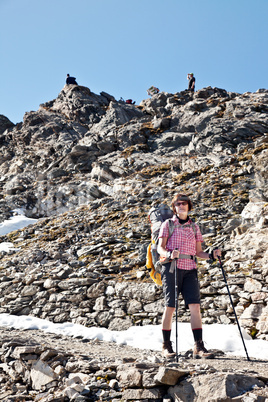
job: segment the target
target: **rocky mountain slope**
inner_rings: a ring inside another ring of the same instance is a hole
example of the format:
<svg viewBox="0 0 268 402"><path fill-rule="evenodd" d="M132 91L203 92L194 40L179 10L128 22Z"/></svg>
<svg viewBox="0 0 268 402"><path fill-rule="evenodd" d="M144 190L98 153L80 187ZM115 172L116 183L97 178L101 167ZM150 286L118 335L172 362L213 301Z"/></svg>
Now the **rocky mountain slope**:
<svg viewBox="0 0 268 402"><path fill-rule="evenodd" d="M150 279L145 267L146 248L150 238L150 228L147 216L151 206L159 202L169 202L175 192L184 191L191 195L195 207L192 214L200 226L205 239L204 250L213 245L224 249L224 267L240 324L254 337L268 341L268 279L268 228L267 145L268 139L267 90L241 94L227 92L223 89L207 87L193 94L184 91L176 94L160 93L136 106L117 101L107 93L95 94L85 87L69 85L64 87L57 99L41 105L38 111L26 113L23 122L14 126L5 116L0 116L0 167L1 221L8 218L19 208L23 208L28 217L40 218L37 224L1 237L1 241L13 242L14 248L7 253L2 251L0 265L0 313L33 315L56 322L70 321L88 326L96 325L115 330L125 329L132 325L159 324L162 316L162 291ZM234 316L220 268L201 261L199 265L204 323L235 323ZM179 314L181 320L188 321L189 317L181 302ZM158 399L140 395L137 399Z"/></svg>

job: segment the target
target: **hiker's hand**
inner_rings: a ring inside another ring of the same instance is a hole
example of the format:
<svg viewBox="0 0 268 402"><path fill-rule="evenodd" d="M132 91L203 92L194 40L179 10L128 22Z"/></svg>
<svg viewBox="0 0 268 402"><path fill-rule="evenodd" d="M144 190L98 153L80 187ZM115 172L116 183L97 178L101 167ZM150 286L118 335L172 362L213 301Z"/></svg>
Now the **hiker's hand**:
<svg viewBox="0 0 268 402"><path fill-rule="evenodd" d="M173 250L171 255L171 259L178 259L179 258L179 254L180 254L179 250L175 250L177 249Z"/></svg>
<svg viewBox="0 0 268 402"><path fill-rule="evenodd" d="M221 250L219 249L214 249L213 252L213 256L216 261L218 257L221 257Z"/></svg>

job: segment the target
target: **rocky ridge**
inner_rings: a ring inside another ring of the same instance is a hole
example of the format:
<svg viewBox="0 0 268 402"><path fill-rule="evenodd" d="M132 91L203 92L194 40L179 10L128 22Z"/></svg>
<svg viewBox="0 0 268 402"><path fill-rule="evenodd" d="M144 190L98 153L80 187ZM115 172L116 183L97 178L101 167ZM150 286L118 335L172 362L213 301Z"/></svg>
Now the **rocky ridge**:
<svg viewBox="0 0 268 402"><path fill-rule="evenodd" d="M205 239L204 249L215 244L224 248L224 264L232 296L241 325L254 337L268 340L267 303L268 294L267 223L267 105L268 91L264 90L242 95L208 87L195 93L181 92L176 94L160 93L136 106L118 102L108 93L94 94L87 88L73 85L64 87L56 100L40 105L39 111L26 113L23 122L14 126L2 115L0 135L1 211L2 220L12 215L12 210L23 207L27 216L41 219L36 224L2 237L1 241L11 241L14 246L9 253L2 252L0 278L0 313L33 315L56 322L70 321L88 326L103 326L115 330L122 330L134 325L159 324L162 312L162 290L152 283L145 268L146 247L150 239L150 229L147 218L149 208L157 202L168 202L176 191L185 191L191 194L195 207L193 214L200 226ZM219 266L200 261L199 268L204 323L234 323L234 317ZM151 400L162 399L138 392L127 399ZM189 321L188 314L180 303L179 315L182 321ZM194 400L203 400L197 392Z"/></svg>

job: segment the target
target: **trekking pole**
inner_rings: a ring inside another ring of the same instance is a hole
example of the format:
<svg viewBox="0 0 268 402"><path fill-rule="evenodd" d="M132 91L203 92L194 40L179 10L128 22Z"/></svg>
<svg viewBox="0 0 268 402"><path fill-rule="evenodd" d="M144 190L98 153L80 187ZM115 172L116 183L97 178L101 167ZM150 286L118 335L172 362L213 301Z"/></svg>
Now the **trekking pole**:
<svg viewBox="0 0 268 402"><path fill-rule="evenodd" d="M178 281L177 262L177 258L175 258L175 321L176 319L175 326L175 337L176 355L176 362L178 362L178 321L177 323L178 315Z"/></svg>
<svg viewBox="0 0 268 402"><path fill-rule="evenodd" d="M234 306L230 292L226 278L224 270L221 262L221 258L218 256L219 263L222 271L223 276L227 289L230 300L233 310L237 324L240 334L245 351L247 358L248 361L250 361L246 347L243 337L242 333L237 316L235 310Z"/></svg>

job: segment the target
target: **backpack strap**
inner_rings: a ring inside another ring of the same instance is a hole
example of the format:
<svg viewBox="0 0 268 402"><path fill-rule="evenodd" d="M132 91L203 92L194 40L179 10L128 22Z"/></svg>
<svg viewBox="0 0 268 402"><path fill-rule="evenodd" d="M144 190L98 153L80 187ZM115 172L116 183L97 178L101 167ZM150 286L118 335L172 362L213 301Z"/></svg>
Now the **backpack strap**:
<svg viewBox="0 0 268 402"><path fill-rule="evenodd" d="M179 254L179 258L177 259L189 259L193 260L196 264L197 263L197 259L196 256L184 254ZM171 263L171 264L169 272L172 273L174 272L175 265ZM172 262L177 260L173 259Z"/></svg>
<svg viewBox="0 0 268 402"><path fill-rule="evenodd" d="M173 220L172 219L168 219L168 223L169 233L168 239L171 237L174 231L176 225L175 224Z"/></svg>

